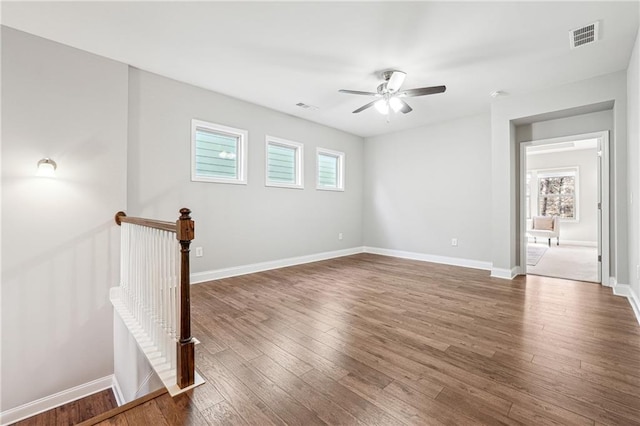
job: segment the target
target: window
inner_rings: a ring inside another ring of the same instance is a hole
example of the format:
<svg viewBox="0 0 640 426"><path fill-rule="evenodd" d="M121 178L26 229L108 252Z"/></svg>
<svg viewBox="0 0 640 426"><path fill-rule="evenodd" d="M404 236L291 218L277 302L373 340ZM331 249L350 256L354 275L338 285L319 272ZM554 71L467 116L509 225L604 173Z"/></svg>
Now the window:
<svg viewBox="0 0 640 426"><path fill-rule="evenodd" d="M333 151L321 148L317 148L317 189L324 190L344 191L344 160L345 154L341 152Z"/></svg>
<svg viewBox="0 0 640 426"><path fill-rule="evenodd" d="M271 186L291 188L303 188L303 145L300 143L277 138L270 136L266 136L266 185Z"/></svg>
<svg viewBox="0 0 640 426"><path fill-rule="evenodd" d="M538 214L544 216L558 216L563 219L578 220L577 209L577 198L578 168L572 168L570 169L542 171L537 173L538 198Z"/></svg>
<svg viewBox="0 0 640 426"><path fill-rule="evenodd" d="M197 120L192 120L192 181L240 184L247 184L246 164L247 160L247 147L248 131Z"/></svg>

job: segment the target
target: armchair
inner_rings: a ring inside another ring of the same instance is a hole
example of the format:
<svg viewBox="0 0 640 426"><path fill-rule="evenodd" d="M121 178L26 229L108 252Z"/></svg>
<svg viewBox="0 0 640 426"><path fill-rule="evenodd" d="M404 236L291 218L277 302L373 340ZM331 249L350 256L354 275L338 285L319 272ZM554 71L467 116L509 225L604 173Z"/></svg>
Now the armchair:
<svg viewBox="0 0 640 426"><path fill-rule="evenodd" d="M533 216L531 224L531 229L528 230L528 235L534 238L534 241L537 242L537 237L547 238L549 246L551 246L551 238L556 238L557 245L559 245L559 216Z"/></svg>

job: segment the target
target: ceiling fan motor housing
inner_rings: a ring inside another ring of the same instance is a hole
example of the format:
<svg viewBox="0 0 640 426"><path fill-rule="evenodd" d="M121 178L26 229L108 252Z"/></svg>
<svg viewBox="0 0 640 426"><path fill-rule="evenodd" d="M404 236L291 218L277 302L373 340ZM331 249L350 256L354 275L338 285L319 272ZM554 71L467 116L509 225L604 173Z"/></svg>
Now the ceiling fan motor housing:
<svg viewBox="0 0 640 426"><path fill-rule="evenodd" d="M393 74L397 70L389 70L387 71L383 71L382 73L382 77L385 81L389 81L389 80Z"/></svg>

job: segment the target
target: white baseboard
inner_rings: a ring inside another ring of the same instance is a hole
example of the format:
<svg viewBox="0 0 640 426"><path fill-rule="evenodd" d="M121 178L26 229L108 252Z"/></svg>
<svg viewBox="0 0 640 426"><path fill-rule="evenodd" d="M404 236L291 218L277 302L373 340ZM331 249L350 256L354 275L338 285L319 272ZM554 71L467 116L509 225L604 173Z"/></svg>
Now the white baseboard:
<svg viewBox="0 0 640 426"><path fill-rule="evenodd" d="M605 286L606 287L611 287L611 288L615 287L616 283L616 281L615 277L610 277L609 276L608 281L605 279L603 279L601 285Z"/></svg>
<svg viewBox="0 0 640 426"><path fill-rule="evenodd" d="M572 245L577 246L592 247L596 247L598 246L597 241L589 241L569 240L564 240L560 239L560 245ZM552 240L552 244L553 246L553 242Z"/></svg>
<svg viewBox="0 0 640 426"><path fill-rule="evenodd" d="M122 406L126 403L122 390L115 374L113 376L113 381L112 386L114 395L118 406Z"/></svg>
<svg viewBox="0 0 640 426"><path fill-rule="evenodd" d="M631 306L638 322L640 325L640 299L631 286L627 284L622 284L616 282L615 278L612 278L612 283L613 291L614 295L625 297L628 299Z"/></svg>
<svg viewBox="0 0 640 426"><path fill-rule="evenodd" d="M271 261L215 270L193 273L191 275L191 282L194 284L253 273L330 259L362 253L369 253L436 263L486 270L491 270L491 262L472 260L396 250L371 247L355 247L348 249L340 250Z"/></svg>
<svg viewBox="0 0 640 426"><path fill-rule="evenodd" d="M634 310L635 315L638 322L640 325L640 297L630 286L629 294L628 298L633 310Z"/></svg>
<svg viewBox="0 0 640 426"><path fill-rule="evenodd" d="M192 284L215 280L248 274L275 269L336 258L355 254L362 253L363 249L361 246L352 248L289 258L239 266L208 271L193 273L190 275Z"/></svg>
<svg viewBox="0 0 640 426"><path fill-rule="evenodd" d="M565 245L579 246L590 247L598 247L597 241L592 241L570 240L565 240L560 237L560 246ZM548 244L547 238L539 237L537 244ZM555 237L552 237L551 246L555 246L557 242L555 241ZM534 237L529 237L527 241L530 243L534 242Z"/></svg>
<svg viewBox="0 0 640 426"><path fill-rule="evenodd" d="M515 278L520 272L520 267L515 267L511 269L498 268L492 267L491 270L491 277L496 278L507 279L511 280Z"/></svg>
<svg viewBox="0 0 640 426"><path fill-rule="evenodd" d="M375 254L395 257L416 260L435 263L451 265L476 269L491 270L492 263L488 262L459 258L449 257L404 251L364 246L362 252Z"/></svg>
<svg viewBox="0 0 640 426"><path fill-rule="evenodd" d="M610 277L610 283L609 287L611 287L613 291L614 295L619 295L619 296L623 295L619 293L625 287L621 287L616 291L617 286L618 288L618 283L616 278L614 277Z"/></svg>
<svg viewBox="0 0 640 426"><path fill-rule="evenodd" d="M68 403L88 396L106 389L112 388L113 382L113 374L69 389L57 393L17 407L4 411L0 415L0 425L8 425L58 407Z"/></svg>

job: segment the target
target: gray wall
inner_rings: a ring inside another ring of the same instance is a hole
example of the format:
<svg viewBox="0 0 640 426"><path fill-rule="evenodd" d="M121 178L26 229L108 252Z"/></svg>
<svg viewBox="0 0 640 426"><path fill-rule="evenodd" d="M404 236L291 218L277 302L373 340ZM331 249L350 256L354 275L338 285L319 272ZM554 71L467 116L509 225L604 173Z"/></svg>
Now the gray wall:
<svg viewBox="0 0 640 426"><path fill-rule="evenodd" d="M2 27L2 325L2 411L113 374L112 308L107 290L118 281L119 235L113 224L113 214L126 205L127 66L8 28ZM57 178L35 178L36 164L42 157L51 157L58 163Z"/></svg>
<svg viewBox="0 0 640 426"><path fill-rule="evenodd" d="M491 203L490 118L488 113L415 129L366 139L365 145L365 188L364 233L366 246L480 261L490 261L490 209ZM458 238L458 247L451 247L451 238Z"/></svg>
<svg viewBox="0 0 640 426"><path fill-rule="evenodd" d="M639 78L640 74L640 31L637 36L627 72L628 132L628 151L629 193L627 198L629 202L628 206L629 218L629 283L635 294L636 300L640 302L640 281L638 276L640 265L640 166L640 110L639 106L640 88Z"/></svg>
<svg viewBox="0 0 640 426"><path fill-rule="evenodd" d="M129 121L128 206L130 214L175 221L179 207L191 207L196 224L196 239L193 246L204 247L204 257L191 257L194 273L362 246L362 232L363 140L359 137L147 72L131 68L129 83ZM190 127L192 118L248 130L248 185L240 185L194 182L190 180ZM304 189L265 187L265 138L266 134L304 143ZM346 153L345 192L315 190L315 152L317 146L341 151ZM343 241L337 240L340 232L344 235Z"/></svg>
<svg viewBox="0 0 640 426"><path fill-rule="evenodd" d="M531 155L527 155L527 170L539 170L570 167L578 167L578 221L569 221L561 220L560 227L560 241L573 241L597 243L597 196L598 192L597 183L597 149L588 149ZM535 182L531 190L536 191ZM535 204L533 207L535 212Z"/></svg>

